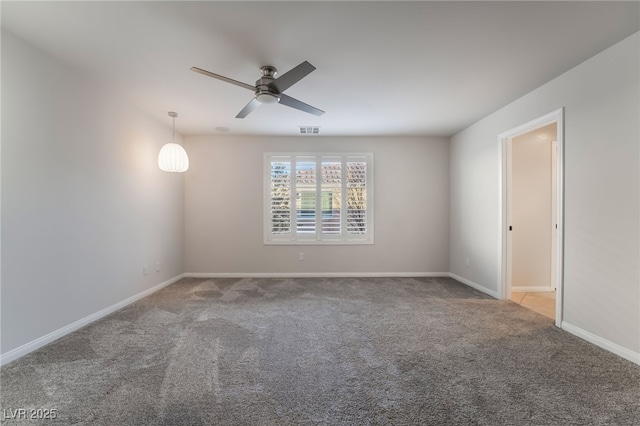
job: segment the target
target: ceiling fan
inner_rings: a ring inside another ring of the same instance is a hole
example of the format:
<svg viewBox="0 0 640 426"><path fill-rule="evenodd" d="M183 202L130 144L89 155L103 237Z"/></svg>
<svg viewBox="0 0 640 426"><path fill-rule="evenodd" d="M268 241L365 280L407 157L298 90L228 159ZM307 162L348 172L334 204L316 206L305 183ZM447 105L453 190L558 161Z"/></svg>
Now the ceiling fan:
<svg viewBox="0 0 640 426"><path fill-rule="evenodd" d="M271 66L264 66L260 68L262 77L256 81L255 86L240 82L196 67L191 68L192 71L227 82L250 90L254 91L255 95L253 99L236 115L236 118L244 118L257 107L262 104L269 104L278 103L305 112L319 116L325 112L282 93L317 68L305 61L277 78L275 78L277 71L275 67Z"/></svg>

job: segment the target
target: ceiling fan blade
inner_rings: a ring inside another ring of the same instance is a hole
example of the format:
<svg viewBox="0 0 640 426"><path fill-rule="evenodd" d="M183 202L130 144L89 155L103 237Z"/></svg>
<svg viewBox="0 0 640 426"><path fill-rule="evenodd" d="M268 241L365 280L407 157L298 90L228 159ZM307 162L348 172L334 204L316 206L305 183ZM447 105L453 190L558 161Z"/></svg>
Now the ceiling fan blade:
<svg viewBox="0 0 640 426"><path fill-rule="evenodd" d="M254 98L236 115L236 118L244 118L251 112L261 104L259 101Z"/></svg>
<svg viewBox="0 0 640 426"><path fill-rule="evenodd" d="M295 67L279 77L274 80L271 84L281 93L299 81L317 68L312 65L306 61L304 61L304 62Z"/></svg>
<svg viewBox="0 0 640 426"><path fill-rule="evenodd" d="M191 70L198 73L230 83L247 89L253 91L257 90L254 86L234 80L205 70L196 67L192 67Z"/></svg>
<svg viewBox="0 0 640 426"><path fill-rule="evenodd" d="M291 97L284 94L280 95L279 103L288 106L317 116L321 116L325 112Z"/></svg>

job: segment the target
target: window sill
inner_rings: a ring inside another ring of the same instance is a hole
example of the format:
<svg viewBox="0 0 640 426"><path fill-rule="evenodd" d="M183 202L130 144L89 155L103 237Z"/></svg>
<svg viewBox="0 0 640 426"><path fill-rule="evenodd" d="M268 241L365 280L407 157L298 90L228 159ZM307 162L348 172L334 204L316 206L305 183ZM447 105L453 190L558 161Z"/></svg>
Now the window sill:
<svg viewBox="0 0 640 426"><path fill-rule="evenodd" d="M329 245L370 245L374 244L373 238L366 240L334 240L336 241L326 240L320 241L314 240L310 240L306 241L302 240L272 240L264 241L264 245L280 245L301 246L305 246L314 245L318 246Z"/></svg>

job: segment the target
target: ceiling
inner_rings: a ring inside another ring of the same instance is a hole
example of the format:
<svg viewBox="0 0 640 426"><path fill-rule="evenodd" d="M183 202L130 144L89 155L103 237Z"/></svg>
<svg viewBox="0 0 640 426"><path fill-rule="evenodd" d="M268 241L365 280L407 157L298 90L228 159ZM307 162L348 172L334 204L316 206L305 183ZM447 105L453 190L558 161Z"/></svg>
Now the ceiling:
<svg viewBox="0 0 640 426"><path fill-rule="evenodd" d="M3 27L124 94L133 103L169 125L168 111L178 111L177 130L184 134L244 134L297 135L299 126L320 126L321 135L451 135L639 30L639 2L481 2L364 1L354 2L213 2L207 1L183 2L1 1L1 14ZM234 118L254 95L246 89L189 71L192 65L253 85L262 65L273 65L282 74L307 59L317 69L286 91L288 95L326 111L320 118L280 105L263 105L244 119Z"/></svg>

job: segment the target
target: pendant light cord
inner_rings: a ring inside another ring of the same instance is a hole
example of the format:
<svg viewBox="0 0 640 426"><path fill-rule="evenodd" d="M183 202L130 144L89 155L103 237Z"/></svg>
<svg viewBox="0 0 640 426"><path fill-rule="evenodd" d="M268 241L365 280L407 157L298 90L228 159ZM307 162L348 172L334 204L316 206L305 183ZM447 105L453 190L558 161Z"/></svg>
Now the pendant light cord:
<svg viewBox="0 0 640 426"><path fill-rule="evenodd" d="M171 111L167 113L169 114L168 115L173 118L173 143L175 143L175 120L178 115L176 112Z"/></svg>

